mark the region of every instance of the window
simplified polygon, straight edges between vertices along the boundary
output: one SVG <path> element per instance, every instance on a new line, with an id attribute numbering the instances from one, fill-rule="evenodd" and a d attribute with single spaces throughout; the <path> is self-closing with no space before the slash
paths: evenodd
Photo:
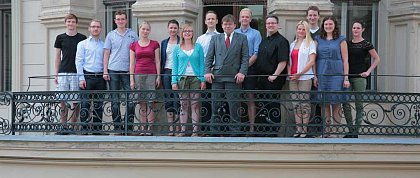
<path id="1" fill-rule="evenodd" d="M 341 30 L 341 33 L 346 36 L 347 40 L 352 38 L 352 24 L 354 20 L 362 20 L 366 26 L 363 35 L 364 38 L 372 43 L 376 49 L 377 44 L 378 10 L 378 0 L 367 1 L 365 0 L 333 0 L 334 6 L 333 15 L 336 16 Z M 368 77 L 367 89 L 373 90 L 377 90 L 377 77 L 375 76 L 376 72 L 376 68 L 372 73 L 372 77 Z M 367 60 L 370 65 L 371 60 L 367 59 Z"/>
<path id="2" fill-rule="evenodd" d="M 11 48 L 12 44 L 11 37 L 12 32 L 11 29 L 11 0 L 2 0 L 4 1 L 0 1 L 0 35 L 1 33 L 0 40 L 0 57 L 1 55 L 0 64 L 0 91 L 11 91 L 11 87 L 12 83 L 11 79 L 12 71 L 12 66 Z"/>
<path id="3" fill-rule="evenodd" d="M 123 10 L 127 13 L 128 17 L 128 22 L 127 27 L 130 28 L 137 32 L 138 28 L 137 18 L 133 18 L 131 6 L 137 1 L 135 0 L 104 0 L 103 2 L 105 5 L 105 10 L 106 8 L 105 15 L 105 21 L 106 33 L 115 29 L 116 28 L 116 24 L 114 22 L 114 16 L 115 12 L 119 10 Z"/>
<path id="4" fill-rule="evenodd" d="M 266 32 L 265 27 L 265 22 L 264 20 L 267 14 L 266 6 L 267 2 L 266 0 L 243 0 L 239 1 L 235 0 L 203 0 L 203 13 L 204 11 L 203 18 L 203 34 L 206 30 L 206 27 L 204 23 L 205 17 L 205 12 L 212 10 L 216 12 L 218 16 L 219 23 L 216 28 L 218 32 L 223 32 L 221 25 L 221 20 L 225 15 L 230 14 L 234 15 L 235 17 L 239 17 L 239 13 L 241 9 L 245 8 L 249 8 L 252 10 L 253 14 L 252 13 L 253 18 L 251 24 L 252 27 L 259 30 L 262 36 L 265 36 Z M 238 29 L 240 24 L 237 24 Z M 237 21 L 240 19 L 236 19 Z"/>

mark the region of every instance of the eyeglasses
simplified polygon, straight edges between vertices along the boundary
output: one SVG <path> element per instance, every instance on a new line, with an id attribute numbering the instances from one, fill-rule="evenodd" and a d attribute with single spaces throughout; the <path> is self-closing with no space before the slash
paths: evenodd
<path id="1" fill-rule="evenodd" d="M 90 26 L 90 28 L 101 28 L 101 26 Z"/>
<path id="2" fill-rule="evenodd" d="M 118 18 L 114 20 L 118 21 L 123 21 L 127 19 L 124 18 Z"/>
<path id="3" fill-rule="evenodd" d="M 277 24 L 277 22 L 267 22 L 266 25 L 273 25 Z"/>
<path id="4" fill-rule="evenodd" d="M 191 30 L 185 30 L 187 31 L 183 31 L 183 33 L 193 33 L 193 31 Z"/>

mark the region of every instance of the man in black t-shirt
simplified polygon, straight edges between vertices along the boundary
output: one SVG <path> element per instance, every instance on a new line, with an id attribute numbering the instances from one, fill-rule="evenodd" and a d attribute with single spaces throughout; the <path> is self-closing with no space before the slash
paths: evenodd
<path id="1" fill-rule="evenodd" d="M 77 44 L 82 40 L 86 39 L 86 36 L 77 32 L 77 28 L 78 18 L 73 14 L 69 14 L 65 16 L 66 32 L 57 36 L 54 44 L 55 52 L 55 63 L 56 73 L 55 82 L 57 85 L 57 91 L 75 91 L 79 90 L 79 82 L 76 69 L 75 63 L 75 59 L 77 48 Z M 64 95 L 60 94 L 62 95 L 58 95 L 58 99 L 61 100 L 60 105 L 60 120 L 62 124 L 67 122 L 68 109 L 64 101 L 68 100 L 72 101 L 74 107 L 74 111 L 70 118 L 70 122 L 76 122 L 81 108 L 77 104 L 77 95 Z M 61 131 L 60 131 L 55 134 L 69 134 L 68 126 L 64 126 Z"/>
<path id="2" fill-rule="evenodd" d="M 289 48 L 290 48 L 288 40 L 278 32 L 278 17 L 274 16 L 268 16 L 265 21 L 268 37 L 262 40 L 261 44 L 259 46 L 258 56 L 256 61 L 254 65 L 258 75 L 267 75 L 265 76 L 258 77 L 257 84 L 259 90 L 281 90 L 287 77 L 283 74 L 287 74 L 286 66 L 289 59 Z M 257 123 L 262 123 L 267 124 L 273 122 L 279 124 L 281 119 L 280 118 L 280 108 L 279 104 L 274 101 L 280 99 L 273 96 L 268 97 L 271 101 L 263 105 L 268 113 L 262 113 L 262 111 L 259 112 L 259 116 L 264 115 L 263 119 L 262 117 L 257 118 Z M 274 136 L 278 134 L 274 133 L 278 131 L 279 127 L 276 126 L 272 128 L 268 127 L 259 130 L 263 130 L 266 132 L 271 132 L 268 136 Z"/>
<path id="3" fill-rule="evenodd" d="M 317 6 L 310 6 L 306 11 L 306 18 L 310 26 L 310 33 L 313 40 L 314 38 L 314 37 L 320 34 L 320 29 L 318 25 L 319 20 L 320 16 L 319 9 Z"/>

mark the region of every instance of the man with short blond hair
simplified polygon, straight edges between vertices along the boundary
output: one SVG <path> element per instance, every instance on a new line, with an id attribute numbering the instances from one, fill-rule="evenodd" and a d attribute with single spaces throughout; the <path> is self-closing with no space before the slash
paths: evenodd
<path id="1" fill-rule="evenodd" d="M 247 36 L 248 43 L 249 59 L 249 66 L 247 76 L 244 81 L 243 85 L 243 89 L 248 90 L 256 90 L 257 86 L 257 77 L 254 75 L 258 75 L 255 70 L 253 66 L 257 58 L 258 51 L 260 43 L 261 43 L 262 39 L 261 35 L 259 31 L 250 27 L 250 24 L 252 20 L 252 10 L 248 8 L 245 8 L 240 11 L 240 17 L 239 17 L 241 25 L 240 28 L 236 29 L 235 32 L 243 34 Z M 254 126 L 256 114 L 256 106 L 254 101 L 253 101 L 255 97 L 253 93 L 246 93 L 247 100 L 248 112 L 248 117 L 250 124 L 250 132 L 254 132 Z"/>

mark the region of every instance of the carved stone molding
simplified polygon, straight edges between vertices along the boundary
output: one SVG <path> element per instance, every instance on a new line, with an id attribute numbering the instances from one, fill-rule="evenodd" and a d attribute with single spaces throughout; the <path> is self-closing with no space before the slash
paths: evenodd
<path id="1" fill-rule="evenodd" d="M 133 12 L 133 16 L 137 17 L 140 19 L 151 21 L 166 21 L 169 19 L 175 18 L 184 19 L 188 21 L 195 21 L 200 9 L 198 4 L 193 0 L 174 0 L 170 1 L 162 0 L 138 0 L 132 7 Z"/>
<path id="2" fill-rule="evenodd" d="M 59 27 L 63 25 L 63 20 L 65 15 L 69 13 L 73 13 L 78 17 L 79 23 L 79 27 L 87 27 L 90 20 L 94 17 L 96 13 L 95 8 L 95 1 L 91 1 L 69 0 L 42 0 L 42 7 L 41 12 L 39 16 L 40 22 L 48 27 Z"/>

